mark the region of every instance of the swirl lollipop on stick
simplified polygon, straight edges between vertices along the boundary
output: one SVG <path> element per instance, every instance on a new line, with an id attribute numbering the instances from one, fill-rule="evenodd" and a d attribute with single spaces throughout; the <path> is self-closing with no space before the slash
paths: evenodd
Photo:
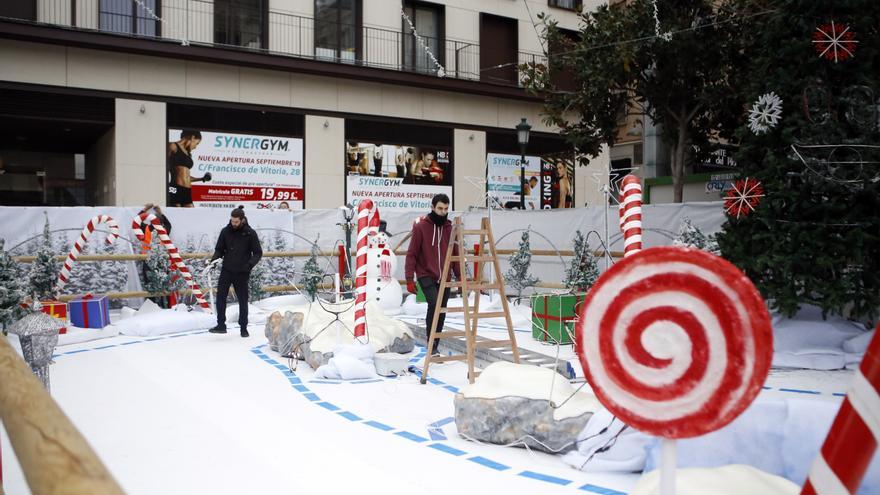
<path id="1" fill-rule="evenodd" d="M 602 275 L 586 297 L 577 326 L 577 352 L 587 378 L 600 401 L 622 421 L 644 432 L 670 439 L 693 437 L 716 430 L 728 424 L 747 408 L 760 391 L 769 371 L 772 358 L 772 329 L 764 301 L 749 279 L 737 268 L 721 258 L 699 250 L 677 247 L 657 247 L 641 251 L 619 262 Z M 664 457 L 674 456 L 674 443 L 664 442 Z"/>

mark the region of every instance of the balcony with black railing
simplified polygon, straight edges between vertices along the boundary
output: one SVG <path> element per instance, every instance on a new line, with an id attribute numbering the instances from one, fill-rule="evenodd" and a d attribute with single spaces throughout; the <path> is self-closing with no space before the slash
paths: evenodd
<path id="1" fill-rule="evenodd" d="M 480 67 L 480 46 L 477 42 L 415 35 L 399 30 L 369 26 L 328 22 L 279 10 L 250 9 L 242 7 L 243 2 L 231 8 L 230 3 L 211 0 L 34 0 L 35 14 L 16 15 L 14 10 L 1 11 L 5 20 L 25 21 L 79 30 L 104 32 L 120 36 L 172 40 L 187 45 L 211 46 L 345 64 L 513 86 L 520 85 L 521 75 L 517 65 L 524 63 L 546 63 L 546 57 L 542 54 L 520 51 L 516 60 L 491 67 Z"/>

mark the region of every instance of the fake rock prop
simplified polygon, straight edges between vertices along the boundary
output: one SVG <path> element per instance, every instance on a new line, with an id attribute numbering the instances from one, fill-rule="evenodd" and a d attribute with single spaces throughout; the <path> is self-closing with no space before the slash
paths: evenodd
<path id="1" fill-rule="evenodd" d="M 270 336 L 278 332 L 279 337 L 277 350 L 284 355 L 282 342 L 289 344 L 290 352 L 298 358 L 303 359 L 314 369 L 329 363 L 336 347 L 354 343 L 354 306 L 349 303 L 315 303 L 306 305 L 281 307 L 268 318 L 266 326 L 266 335 L 271 344 L 274 340 Z M 366 309 L 367 319 L 367 336 L 360 340 L 369 343 L 374 352 L 408 353 L 414 349 L 414 339 L 408 326 L 401 322 L 387 317 L 375 303 L 368 300 Z M 291 338 L 284 338 L 285 332 L 293 333 Z M 337 309 L 339 321 L 335 321 Z M 298 327 L 296 321 L 301 321 Z"/>
<path id="2" fill-rule="evenodd" d="M 487 367 L 472 385 L 465 386 L 455 397 L 455 421 L 459 434 L 468 439 L 508 446 L 526 446 L 550 453 L 559 453 L 573 449 L 577 438 L 594 412 L 601 407 L 596 398 L 587 393 L 575 393 L 567 379 L 549 369 L 535 366 L 502 362 L 496 362 Z"/>

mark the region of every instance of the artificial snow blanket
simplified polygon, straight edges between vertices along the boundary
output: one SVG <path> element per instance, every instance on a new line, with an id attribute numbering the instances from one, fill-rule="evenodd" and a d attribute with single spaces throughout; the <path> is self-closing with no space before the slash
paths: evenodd
<path id="1" fill-rule="evenodd" d="M 59 335 L 58 346 L 63 346 L 81 343 L 96 340 L 113 337 L 119 335 L 119 329 L 117 325 L 111 324 L 101 329 L 87 328 L 83 328 L 71 326 L 67 326 L 67 333 Z"/>
<path id="2" fill-rule="evenodd" d="M 652 442 L 653 438 L 627 425 L 615 417 L 606 408 L 602 408 L 592 415 L 583 431 L 579 434 L 576 449 L 568 453 L 563 457 L 563 461 L 577 469 L 588 472 L 637 472 L 644 469 L 646 458 L 646 447 Z"/>
<path id="3" fill-rule="evenodd" d="M 675 494 L 680 495 L 795 495 L 800 492 L 800 486 L 785 479 L 759 470 L 753 467 L 744 465 L 727 465 L 719 468 L 696 468 L 678 469 L 676 473 Z M 659 493 L 659 469 L 643 475 L 635 487 L 630 491 L 630 495 L 655 495 Z"/>
<path id="4" fill-rule="evenodd" d="M 773 367 L 782 368 L 795 368 L 825 370 L 842 369 L 860 362 L 865 347 L 859 345 L 866 332 L 864 326 L 832 315 L 823 320 L 820 309 L 814 306 L 804 306 L 792 319 L 774 314 L 772 321 L 774 333 L 774 346 Z M 855 341 L 846 348 L 846 342 Z"/>
<path id="5" fill-rule="evenodd" d="M 326 365 L 322 365 L 315 370 L 315 378 L 321 378 L 340 379 L 347 380 L 367 378 L 372 378 L 376 376 L 373 360 L 375 352 L 371 345 L 356 342 L 352 344 L 339 346 L 333 349 L 333 356 Z"/>
<path id="6" fill-rule="evenodd" d="M 184 305 L 179 305 L 171 309 L 161 309 L 157 311 L 148 306 L 147 312 L 142 314 L 140 309 L 137 314 L 112 325 L 120 334 L 134 336 L 152 336 L 211 328 L 217 322 L 213 314 L 203 312 L 198 309 L 189 308 Z"/>

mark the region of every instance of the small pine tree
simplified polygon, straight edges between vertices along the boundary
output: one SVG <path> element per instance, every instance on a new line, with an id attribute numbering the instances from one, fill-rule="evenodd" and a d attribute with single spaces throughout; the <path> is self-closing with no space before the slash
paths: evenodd
<path id="1" fill-rule="evenodd" d="M 50 234 L 48 217 L 46 217 L 43 232 L 42 241 L 37 249 L 36 256 L 31 266 L 28 282 L 28 292 L 33 295 L 39 300 L 48 300 L 55 297 L 55 287 L 60 269 L 60 263 L 55 259 Z"/>
<path id="2" fill-rule="evenodd" d="M 265 294 L 263 288 L 267 278 L 266 275 L 265 258 L 251 270 L 248 280 L 248 295 L 250 301 L 257 301 L 263 298 Z M 261 239 L 261 245 L 266 245 L 265 240 Z"/>
<path id="3" fill-rule="evenodd" d="M 318 287 L 322 279 L 324 274 L 320 267 L 317 259 L 318 253 L 318 246 L 316 241 L 312 246 L 310 256 L 303 268 L 303 274 L 299 282 L 311 300 L 314 301 L 318 291 Z"/>
<path id="4" fill-rule="evenodd" d="M 505 283 L 516 289 L 518 298 L 522 298 L 522 293 L 525 288 L 532 287 L 538 283 L 539 279 L 528 273 L 531 261 L 531 257 L 529 237 L 529 230 L 525 230 L 522 235 L 518 250 L 510 257 L 509 261 L 510 269 L 504 274 Z"/>
<path id="5" fill-rule="evenodd" d="M 591 288 L 599 276 L 599 271 L 596 259 L 589 245 L 581 231 L 577 230 L 574 237 L 574 253 L 569 266 L 566 270 L 566 276 L 563 284 L 572 291 L 585 292 Z"/>
<path id="6" fill-rule="evenodd" d="M 143 287 L 145 291 L 152 293 L 163 293 L 183 289 L 182 277 L 175 282 L 172 282 L 173 275 L 170 269 L 169 261 L 169 257 L 164 247 L 160 247 L 157 237 L 153 237 L 151 241 L 151 247 L 147 258 L 143 263 Z M 160 297 L 152 300 L 161 306 L 167 305 L 167 299 L 164 297 Z"/>
<path id="7" fill-rule="evenodd" d="M 4 249 L 4 240 L 0 238 L 0 324 L 4 329 L 24 315 L 27 312 L 21 307 L 21 303 L 25 300 L 26 295 L 19 278 L 19 268 L 17 263 L 8 254 Z"/>
<path id="8" fill-rule="evenodd" d="M 690 218 L 685 217 L 682 220 L 678 235 L 673 241 L 673 245 L 678 246 L 690 247 L 700 249 L 715 254 L 720 254 L 717 242 L 714 235 L 706 236 L 698 227 L 694 225 Z"/>

